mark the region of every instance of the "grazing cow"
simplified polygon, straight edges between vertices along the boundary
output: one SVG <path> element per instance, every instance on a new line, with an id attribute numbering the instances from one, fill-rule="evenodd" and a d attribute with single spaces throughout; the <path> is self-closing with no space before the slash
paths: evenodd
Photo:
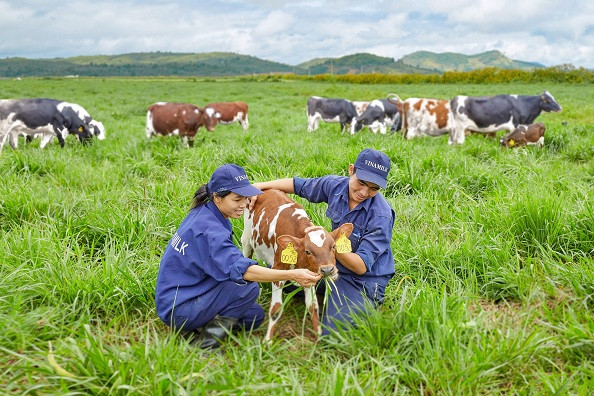
<path id="1" fill-rule="evenodd" d="M 87 124 L 92 135 L 93 135 L 99 140 L 105 139 L 105 128 L 102 122 L 94 120 L 84 108 L 78 104 L 70 103 L 69 105 L 83 121 Z M 32 140 L 33 136 L 27 134 L 26 138 L 28 143 Z M 49 141 L 53 140 L 53 136 L 50 136 Z"/>
<path id="2" fill-rule="evenodd" d="M 534 96 L 512 95 L 500 95 L 489 97 L 479 97 L 457 96 L 451 100 L 451 108 L 454 120 L 449 143 L 464 144 L 466 129 L 479 132 L 494 132 L 502 129 L 512 132 L 521 124 L 531 124 L 543 112 L 558 112 L 562 109 L 549 92 L 545 90 L 543 94 Z"/>
<path id="3" fill-rule="evenodd" d="M 321 98 L 323 97 L 311 96 L 307 102 L 308 126 L 308 132 L 315 131 L 318 127 L 319 121 L 322 120 L 328 123 L 340 123 L 342 133 L 346 127 L 351 125 L 355 122 L 357 115 L 357 111 L 353 103 L 349 100 L 336 98 Z"/>
<path id="4" fill-rule="evenodd" d="M 253 209 L 244 211 L 244 230 L 241 238 L 244 256 L 251 257 L 254 253 L 256 258 L 263 260 L 274 269 L 286 270 L 294 268 L 306 268 L 314 272 L 334 279 L 338 277 L 335 255 L 335 239 L 344 234 L 348 239 L 353 229 L 353 223 L 346 223 L 330 233 L 318 226 L 314 226 L 301 206 L 279 190 L 266 190 L 257 199 Z M 269 323 L 265 341 L 270 341 L 274 334 L 274 328 L 282 313 L 282 289 L 285 282 L 272 282 L 272 297 L 269 313 Z M 305 288 L 305 303 L 310 314 L 315 334 L 320 335 L 322 331 L 319 320 L 319 306 L 314 288 Z"/>
<path id="5" fill-rule="evenodd" d="M 368 126 L 376 134 L 379 128 L 380 134 L 385 134 L 388 126 L 393 130 L 398 130 L 400 122 L 400 113 L 396 105 L 388 99 L 378 99 L 372 101 L 361 115 L 356 118 L 356 122 L 352 125 L 351 134 L 360 131 L 363 127 Z"/>
<path id="6" fill-rule="evenodd" d="M 409 98 L 404 101 L 396 101 L 388 99 L 397 106 L 402 118 L 402 128 L 405 139 L 411 139 L 422 135 L 439 136 L 448 133 L 451 129 L 452 116 L 450 109 L 450 100 L 443 100 L 427 98 Z"/>
<path id="7" fill-rule="evenodd" d="M 203 125 L 209 131 L 213 132 L 216 124 L 216 119 L 208 114 L 211 112 L 206 112 L 204 108 L 201 108 L 192 104 L 167 102 L 158 102 L 148 107 L 146 118 L 146 134 L 148 139 L 155 135 L 171 135 L 180 136 L 185 144 L 192 148 L 194 139 L 198 129 Z"/>
<path id="8" fill-rule="evenodd" d="M 220 102 L 218 103 L 214 103 L 208 104 L 205 108 L 209 116 L 214 116 L 217 123 L 226 124 L 231 124 L 238 121 L 245 132 L 249 128 L 248 116 L 248 105 L 244 102 Z"/>
<path id="9" fill-rule="evenodd" d="M 500 144 L 505 147 L 519 147 L 527 145 L 536 145 L 542 147 L 544 144 L 544 136 L 546 128 L 543 123 L 536 123 L 528 125 L 519 125 L 517 129 L 500 139 Z"/>
<path id="10" fill-rule="evenodd" d="M 43 138 L 39 147 L 44 148 L 55 135 L 58 139 L 62 148 L 65 143 L 64 138 L 69 134 L 75 134 L 83 144 L 93 136 L 88 124 L 80 118 L 74 108 L 78 105 L 49 98 L 33 98 L 31 99 L 14 99 L 0 100 L 0 153 L 8 138 L 10 144 L 15 150 L 18 146 L 18 136 L 33 137 L 40 134 Z"/>

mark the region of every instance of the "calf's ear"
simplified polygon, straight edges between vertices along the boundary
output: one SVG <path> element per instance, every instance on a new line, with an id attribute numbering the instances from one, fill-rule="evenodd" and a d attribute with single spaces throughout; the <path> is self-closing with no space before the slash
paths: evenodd
<path id="1" fill-rule="evenodd" d="M 339 227 L 331 232 L 331 235 L 334 240 L 338 239 L 343 232 L 347 238 L 350 236 L 355 226 L 351 223 L 344 223 Z"/>
<path id="2" fill-rule="evenodd" d="M 279 249 L 283 249 L 287 248 L 288 244 L 291 243 L 296 250 L 298 250 L 302 249 L 303 243 L 302 244 L 302 239 L 289 235 L 282 235 L 277 237 L 277 242 Z"/>

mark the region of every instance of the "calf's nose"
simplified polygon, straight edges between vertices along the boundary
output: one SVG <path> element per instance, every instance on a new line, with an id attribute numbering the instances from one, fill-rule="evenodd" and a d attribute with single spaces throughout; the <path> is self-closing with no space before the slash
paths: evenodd
<path id="1" fill-rule="evenodd" d="M 320 273 L 325 277 L 332 276 L 334 272 L 335 267 L 333 266 L 323 266 L 325 267 L 320 267 Z"/>

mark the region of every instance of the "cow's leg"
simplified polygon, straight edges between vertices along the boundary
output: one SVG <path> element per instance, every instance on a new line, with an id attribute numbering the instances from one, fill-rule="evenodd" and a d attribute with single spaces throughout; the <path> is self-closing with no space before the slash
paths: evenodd
<path id="1" fill-rule="evenodd" d="M 247 114 L 246 113 L 245 119 L 240 119 L 240 123 L 244 131 L 248 131 L 247 130 L 249 126 L 249 123 Z"/>
<path id="2" fill-rule="evenodd" d="M 308 132 L 310 132 L 315 131 L 318 127 L 318 119 L 317 114 L 312 115 L 308 115 Z"/>
<path id="3" fill-rule="evenodd" d="M 9 143 L 12 148 L 16 150 L 18 147 L 18 138 L 19 134 L 16 132 L 12 132 L 11 134 L 10 132 L 8 139 L 9 139 Z"/>
<path id="4" fill-rule="evenodd" d="M 283 308 L 282 303 L 282 290 L 284 286 L 285 282 L 281 281 L 279 282 L 272 282 L 272 294 L 270 306 L 269 311 L 269 320 L 267 333 L 265 339 L 266 342 L 270 342 L 274 334 L 275 327 L 277 323 L 281 316 Z"/>
<path id="5" fill-rule="evenodd" d="M 43 149 L 52 139 L 54 135 L 48 132 L 44 132 L 43 134 L 42 132 L 40 147 L 41 148 Z M 58 138 L 61 142 L 62 148 L 64 140 L 58 132 Z"/>
<path id="6" fill-rule="evenodd" d="M 322 332 L 322 330 L 319 319 L 319 306 L 316 293 L 315 291 L 315 287 L 304 287 L 305 299 L 306 307 L 310 315 L 314 332 L 319 336 Z"/>
<path id="7" fill-rule="evenodd" d="M 379 128 L 380 134 L 381 134 L 385 135 L 386 133 L 386 128 L 385 123 L 381 122 L 383 123 L 380 123 Z"/>
<path id="8" fill-rule="evenodd" d="M 465 140 L 465 131 L 458 128 L 455 128 L 450 132 L 449 137 L 448 144 L 452 145 L 453 144 L 463 144 Z"/>
<path id="9" fill-rule="evenodd" d="M 0 154 L 1 152 L 3 147 L 8 137 L 8 132 L 7 132 L 3 134 L 0 133 Z"/>

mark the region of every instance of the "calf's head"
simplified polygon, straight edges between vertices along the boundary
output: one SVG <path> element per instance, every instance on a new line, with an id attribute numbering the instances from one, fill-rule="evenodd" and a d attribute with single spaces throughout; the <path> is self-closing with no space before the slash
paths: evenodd
<path id="1" fill-rule="evenodd" d="M 336 267 L 336 245 L 335 241 L 344 234 L 347 239 L 353 230 L 353 223 L 345 223 L 330 233 L 321 227 L 317 226 L 308 227 L 303 238 L 299 238 L 289 235 L 282 235 L 277 237 L 277 258 L 286 249 L 294 249 L 296 253 L 296 257 L 295 268 L 306 268 L 313 272 L 318 273 L 325 277 L 338 278 L 338 273 Z M 291 264 L 282 263 L 288 266 Z"/>

